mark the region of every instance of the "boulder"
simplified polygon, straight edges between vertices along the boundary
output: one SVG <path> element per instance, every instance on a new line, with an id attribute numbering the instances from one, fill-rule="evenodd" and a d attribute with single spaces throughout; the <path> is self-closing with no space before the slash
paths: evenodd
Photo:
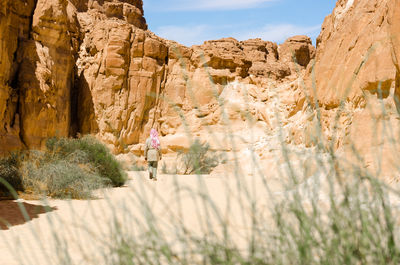
<path id="1" fill-rule="evenodd" d="M 291 63 L 293 62 L 297 64 L 302 67 L 306 67 L 313 58 L 314 60 L 316 50 L 312 43 L 311 39 L 308 36 L 300 35 L 299 36 L 295 36 L 287 39 L 284 43 L 279 46 L 279 58 L 281 62 L 287 63 Z"/>

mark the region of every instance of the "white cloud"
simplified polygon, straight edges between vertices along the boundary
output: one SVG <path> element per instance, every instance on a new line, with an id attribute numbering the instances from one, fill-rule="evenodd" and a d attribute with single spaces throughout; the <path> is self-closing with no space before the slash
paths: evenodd
<path id="1" fill-rule="evenodd" d="M 163 6 L 169 11 L 173 10 L 178 11 L 184 11 L 215 10 L 228 10 L 245 9 L 257 7 L 261 4 L 268 2 L 276 1 L 278 0 L 198 0 L 194 1 L 182 0 L 169 0 L 167 6 Z"/>
<path id="2" fill-rule="evenodd" d="M 298 26 L 290 24 L 278 24 L 274 25 L 270 24 L 262 27 L 251 30 L 238 29 L 237 27 L 233 26 L 227 27 L 222 25 L 216 26 L 207 25 L 187 26 L 177 26 L 173 25 L 160 27 L 154 31 L 156 34 L 164 38 L 176 41 L 187 46 L 202 44 L 205 40 L 213 40 L 228 37 L 233 37 L 239 40 L 245 40 L 253 38 L 260 38 L 267 41 L 271 41 L 281 43 L 290 37 L 297 35 L 307 35 L 313 39 L 317 37 L 320 31 L 321 27 L 320 25 L 312 26 Z"/>
<path id="3" fill-rule="evenodd" d="M 189 46 L 198 44 L 202 44 L 205 40 L 209 40 L 216 33 L 207 25 L 200 25 L 196 26 L 189 26 L 185 27 L 181 26 L 161 26 L 154 32 L 161 37 L 179 42 L 180 43 Z"/>

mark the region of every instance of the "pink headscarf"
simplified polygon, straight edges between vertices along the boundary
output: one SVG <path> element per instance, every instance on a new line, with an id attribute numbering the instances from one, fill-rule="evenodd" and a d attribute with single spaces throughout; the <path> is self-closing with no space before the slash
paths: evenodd
<path id="1" fill-rule="evenodd" d="M 160 148 L 160 142 L 158 138 L 158 133 L 155 129 L 151 129 L 150 134 L 151 140 L 151 144 L 153 148 L 158 149 Z"/>

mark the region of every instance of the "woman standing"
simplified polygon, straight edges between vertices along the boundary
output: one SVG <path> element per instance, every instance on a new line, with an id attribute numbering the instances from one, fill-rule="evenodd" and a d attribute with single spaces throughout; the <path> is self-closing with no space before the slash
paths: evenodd
<path id="1" fill-rule="evenodd" d="M 158 161 L 161 160 L 162 156 L 160 142 L 158 137 L 158 133 L 155 129 L 151 129 L 150 136 L 146 140 L 144 152 L 145 160 L 148 162 L 149 178 L 155 180 L 153 181 L 157 181 L 157 171 Z"/>

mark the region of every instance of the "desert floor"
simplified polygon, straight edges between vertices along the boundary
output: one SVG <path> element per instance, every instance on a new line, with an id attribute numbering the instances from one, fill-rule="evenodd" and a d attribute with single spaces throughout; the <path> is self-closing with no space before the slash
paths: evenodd
<path id="1" fill-rule="evenodd" d="M 306 199 L 310 187 L 319 191 L 318 200 L 322 208 L 329 209 L 328 182 L 323 176 L 316 174 L 310 176 L 294 188 L 283 187 L 279 175 L 263 178 L 256 174 L 236 175 L 172 175 L 160 174 L 157 182 L 149 180 L 146 172 L 135 172 L 131 171 L 126 185 L 120 188 L 113 188 L 97 191 L 96 195 L 97 199 L 89 200 L 62 200 L 32 201 L 25 200 L 15 201 L 0 201 L 0 218 L 11 225 L 8 230 L 3 224 L 0 228 L 0 265 L 31 264 L 106 264 L 115 253 L 113 248 L 121 235 L 141 245 L 145 245 L 149 237 L 143 235 L 151 228 L 156 227 L 163 237 L 173 245 L 182 233 L 182 228 L 192 235 L 200 237 L 212 233 L 222 235 L 222 227 L 228 227 L 228 233 L 239 249 L 245 249 L 249 241 L 252 215 L 264 222 L 264 227 L 273 229 L 272 207 L 278 202 L 287 200 L 294 191 L 300 191 Z M 400 207 L 400 197 L 389 195 L 392 208 L 398 214 Z M 24 206 L 31 220 L 27 222 L 20 212 L 20 205 Z M 179 243 L 173 246 L 179 251 Z M 309 207 L 305 199 L 304 206 Z M 396 219 L 400 222 L 400 213 Z"/>
<path id="2" fill-rule="evenodd" d="M 160 175 L 157 182 L 149 180 L 146 172 L 129 172 L 129 180 L 124 187 L 99 191 L 96 195 L 99 199 L 89 200 L 66 200 L 30 201 L 26 200 L 14 201 L 0 201 L 0 218 L 7 221 L 11 226 L 8 230 L 3 224 L 0 231 L 0 264 L 8 265 L 19 264 L 59 264 L 63 262 L 70 264 L 103 264 L 112 243 L 112 236 L 118 223 L 123 227 L 123 234 L 135 235 L 135 240 L 143 240 L 140 234 L 151 220 L 156 220 L 158 225 L 167 237 L 174 238 L 174 228 L 179 223 L 183 224 L 191 233 L 201 235 L 209 232 L 210 227 L 218 233 L 221 222 L 230 224 L 233 238 L 237 238 L 239 244 L 247 235 L 248 228 L 250 224 L 251 202 L 257 201 L 257 212 L 268 214 L 269 198 L 271 194 L 279 196 L 281 190 L 278 186 L 268 185 L 271 190 L 267 189 L 261 178 L 250 176 L 242 179 L 203 175 L 199 176 Z M 31 220 L 27 222 L 19 210 L 20 205 L 24 206 Z M 207 201 L 202 199 L 206 193 Z M 46 207 L 37 207 L 41 205 Z"/>

